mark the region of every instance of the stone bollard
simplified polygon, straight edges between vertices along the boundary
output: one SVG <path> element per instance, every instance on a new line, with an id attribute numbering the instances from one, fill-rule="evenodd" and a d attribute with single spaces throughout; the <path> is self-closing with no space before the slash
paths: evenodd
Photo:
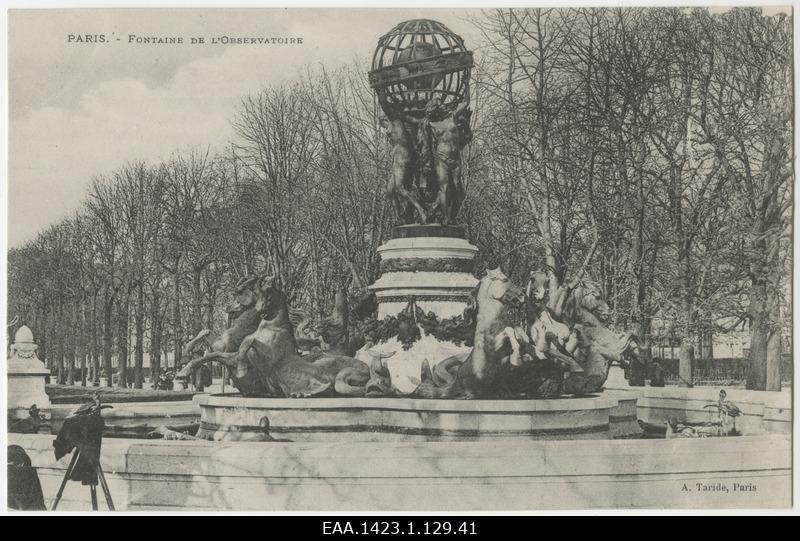
<path id="1" fill-rule="evenodd" d="M 16 331 L 14 342 L 11 346 L 7 372 L 8 389 L 7 408 L 8 432 L 34 432 L 50 434 L 51 405 L 45 390 L 45 379 L 49 374 L 42 361 L 38 359 L 36 352 L 38 346 L 34 343 L 32 330 L 24 325 Z"/>

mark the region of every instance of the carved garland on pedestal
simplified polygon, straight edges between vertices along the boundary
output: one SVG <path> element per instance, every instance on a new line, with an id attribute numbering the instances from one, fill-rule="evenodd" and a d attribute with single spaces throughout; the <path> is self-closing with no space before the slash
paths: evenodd
<path id="1" fill-rule="evenodd" d="M 466 303 L 469 299 L 469 295 L 452 295 L 448 294 L 434 295 L 427 295 L 427 294 L 419 300 L 427 302 L 455 302 Z M 391 303 L 402 302 L 407 303 L 418 300 L 415 297 L 408 295 L 393 295 L 389 296 L 384 296 L 376 298 L 378 303 Z"/>
<path id="2" fill-rule="evenodd" d="M 384 342 L 395 337 L 400 341 L 404 350 L 410 349 L 422 336 L 421 330 L 424 330 L 426 335 L 431 335 L 440 341 L 447 341 L 459 346 L 464 345 L 470 348 L 473 344 L 474 325 L 465 321 L 461 315 L 443 319 L 438 318 L 431 310 L 427 314 L 416 305 L 416 301 L 413 297 L 408 299 L 406 307 L 396 316 L 387 316 L 382 320 L 373 317 L 363 322 L 362 332 L 365 339 L 378 343 Z"/>

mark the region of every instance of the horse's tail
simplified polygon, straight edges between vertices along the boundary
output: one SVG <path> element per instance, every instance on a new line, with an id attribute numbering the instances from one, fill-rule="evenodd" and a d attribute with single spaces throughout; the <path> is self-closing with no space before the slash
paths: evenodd
<path id="1" fill-rule="evenodd" d="M 458 355 L 446 359 L 437 364 L 432 371 L 432 378 L 435 384 L 439 387 L 451 386 L 455 380 L 458 367 L 460 367 L 464 359 L 464 355 Z"/>
<path id="2" fill-rule="evenodd" d="M 238 352 L 227 353 L 223 352 L 211 352 L 199 358 L 191 360 L 182 367 L 180 371 L 176 373 L 176 377 L 184 378 L 189 376 L 192 370 L 199 366 L 212 362 L 218 362 L 231 369 L 236 369 Z"/>
<path id="3" fill-rule="evenodd" d="M 436 378 L 431 370 L 429 362 L 426 358 L 421 365 L 421 383 L 412 394 L 417 397 L 424 398 L 440 399 L 445 398 L 453 398 L 455 394 L 455 374 L 449 382 L 442 385 L 437 385 Z M 450 373 L 446 365 L 441 371 L 440 378 L 450 378 Z M 447 362 L 452 365 L 454 359 L 458 361 L 458 357 L 452 357 L 438 364 L 434 369 L 438 370 L 439 366 Z M 447 376 L 443 375 L 446 372 Z"/>
<path id="4" fill-rule="evenodd" d="M 368 383 L 370 380 L 370 371 L 368 366 L 361 361 L 359 365 L 353 365 L 345 367 L 336 374 L 334 384 L 334 389 L 337 394 L 347 396 L 364 396 L 367 391 Z"/>
<path id="5" fill-rule="evenodd" d="M 624 344 L 621 350 L 620 363 L 623 367 L 625 366 L 623 363 L 627 364 L 629 357 L 633 357 L 636 361 L 640 361 L 639 352 L 640 342 L 638 336 L 632 333 L 627 333 L 623 336 Z"/>

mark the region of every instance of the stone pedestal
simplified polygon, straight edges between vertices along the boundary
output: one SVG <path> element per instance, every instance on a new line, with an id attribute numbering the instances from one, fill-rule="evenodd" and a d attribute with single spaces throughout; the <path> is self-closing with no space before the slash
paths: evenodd
<path id="1" fill-rule="evenodd" d="M 369 288 L 375 292 L 378 304 L 378 319 L 399 314 L 413 300 L 424 313 L 433 312 L 441 320 L 461 315 L 467 305 L 468 295 L 479 284 L 473 273 L 477 248 L 467 241 L 464 228 L 457 226 L 425 225 L 408 225 L 394 228 L 391 239 L 377 249 L 381 259 L 381 277 Z M 383 356 L 390 355 L 384 362 L 391 373 L 393 385 L 402 393 L 412 393 L 419 384 L 421 363 L 427 359 L 431 367 L 450 356 L 468 353 L 470 348 L 440 341 L 422 332 L 422 337 L 406 351 L 396 338 L 370 348 Z"/>
<path id="2" fill-rule="evenodd" d="M 15 336 L 15 342 L 11 347 L 7 370 L 8 386 L 7 411 L 9 431 L 30 431 L 31 427 L 38 424 L 38 433 L 50 434 L 50 426 L 51 406 L 49 398 L 45 391 L 45 378 L 50 374 L 43 362 L 39 360 L 36 353 L 37 347 L 33 340 L 33 334 L 27 326 L 21 326 Z M 38 407 L 41 422 L 37 424 L 31 417 L 32 406 Z"/>
<path id="3" fill-rule="evenodd" d="M 479 281 L 474 276 L 474 259 L 478 249 L 466 240 L 464 229 L 455 226 L 416 225 L 395 227 L 392 238 L 377 249 L 381 259 L 381 276 L 370 288 L 375 292 L 379 305 L 377 318 L 381 319 L 388 315 L 395 315 L 404 309 L 412 297 L 425 312 L 432 311 L 442 319 L 461 314 L 466 305 L 466 298 Z"/>

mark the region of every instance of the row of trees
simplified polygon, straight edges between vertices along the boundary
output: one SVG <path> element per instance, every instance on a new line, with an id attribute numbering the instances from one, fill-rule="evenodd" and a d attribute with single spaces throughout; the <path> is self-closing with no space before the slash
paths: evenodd
<path id="1" fill-rule="evenodd" d="M 486 38 L 477 45 L 472 94 L 474 140 L 463 155 L 467 199 L 460 218 L 480 252 L 479 269 L 500 266 L 520 284 L 535 267 L 551 270 L 551 288 L 582 273 L 601 283 L 614 310 L 615 323 L 648 336 L 654 320 L 667 321 L 682 338 L 682 366 L 690 368 L 696 338 L 743 323 L 752 329 L 750 388 L 780 388 L 781 327 L 789 320 L 786 277 L 791 263 L 792 140 L 791 23 L 786 15 L 762 16 L 759 10 L 737 9 L 713 15 L 704 10 L 626 8 L 622 9 L 488 10 L 471 22 Z M 48 363 L 59 370 L 59 381 L 71 382 L 73 365 L 111 373 L 112 357 L 118 358 L 121 383 L 132 365 L 135 385 L 142 386 L 145 350 L 154 373 L 200 328 L 223 326 L 226 296 L 237 279 L 258 270 L 274 273 L 292 303 L 320 316 L 330 310 L 333 289 L 344 284 L 355 297 L 378 277 L 377 248 L 395 221 L 382 193 L 389 168 L 388 148 L 363 66 L 308 74 L 293 84 L 268 88 L 243 99 L 233 122 L 237 135 L 227 149 L 180 152 L 162 164 L 132 163 L 93 181 L 86 203 L 73 215 L 9 254 L 9 312 L 32 325 Z"/>
<path id="2" fill-rule="evenodd" d="M 491 176 L 522 200 L 517 208 L 524 209 L 519 225 L 538 238 L 556 283 L 561 283 L 597 250 L 590 273 L 603 285 L 621 323 L 635 327 L 641 337 L 649 335 L 654 317 L 671 323 L 682 338 L 681 375 L 689 381 L 695 339 L 745 323 L 752 329 L 750 388 L 780 389 L 781 330 L 788 317 L 792 188 L 792 43 L 790 19 L 784 15 L 766 17 L 757 9 L 737 9 L 715 15 L 701 9 L 605 9 L 490 11 L 477 23 L 490 45 L 483 72 L 485 134 L 503 174 Z"/>
<path id="3" fill-rule="evenodd" d="M 321 314 L 332 301 L 335 288 L 352 283 L 353 290 L 363 292 L 374 279 L 378 261 L 375 250 L 391 225 L 378 177 L 388 170 L 387 151 L 365 80 L 358 70 L 345 68 L 335 74 L 309 75 L 295 84 L 263 91 L 243 99 L 235 120 L 236 140 L 220 152 L 192 150 L 175 153 L 166 163 L 129 163 L 110 174 L 93 179 L 86 201 L 74 216 L 48 228 L 34 240 L 9 252 L 9 314 L 19 314 L 35 331 L 43 357 L 58 373 L 59 382 L 72 383 L 75 372 L 99 379 L 101 373 L 111 374 L 118 358 L 119 386 L 131 380 L 136 388 L 143 385 L 145 353 L 154 376 L 201 328 L 224 326 L 224 310 L 231 288 L 238 280 L 254 272 L 273 272 L 292 303 Z"/>

